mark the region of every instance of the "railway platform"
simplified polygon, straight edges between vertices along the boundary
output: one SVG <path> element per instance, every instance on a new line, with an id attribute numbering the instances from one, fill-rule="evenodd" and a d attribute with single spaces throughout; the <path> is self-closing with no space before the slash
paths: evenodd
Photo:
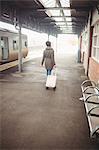
<path id="1" fill-rule="evenodd" d="M 67 54 L 63 56 L 59 55 L 56 60 L 57 68 L 57 86 L 55 91 L 51 89 L 46 90 L 45 85 L 46 77 L 46 73 L 45 68 L 40 67 L 41 58 L 36 58 L 31 60 L 24 63 L 22 73 L 17 72 L 17 67 L 1 72 L 0 85 L 1 92 L 0 96 L 1 100 L 0 116 L 1 124 L 1 150 L 99 150 L 99 144 L 97 140 L 90 139 L 89 134 L 89 129 L 83 103 L 78 100 L 81 96 L 81 90 L 80 86 L 83 80 L 88 79 L 84 74 L 84 70 L 82 64 L 77 63 L 75 55 L 67 55 Z"/>

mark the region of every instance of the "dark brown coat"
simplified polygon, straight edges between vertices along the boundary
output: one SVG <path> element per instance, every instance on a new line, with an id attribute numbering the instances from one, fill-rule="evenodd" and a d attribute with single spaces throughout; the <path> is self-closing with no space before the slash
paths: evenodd
<path id="1" fill-rule="evenodd" d="M 55 64 L 54 54 L 54 50 L 50 47 L 47 47 L 44 51 L 43 53 L 42 66 L 45 61 L 45 68 L 48 69 L 53 69 L 53 67 Z"/>

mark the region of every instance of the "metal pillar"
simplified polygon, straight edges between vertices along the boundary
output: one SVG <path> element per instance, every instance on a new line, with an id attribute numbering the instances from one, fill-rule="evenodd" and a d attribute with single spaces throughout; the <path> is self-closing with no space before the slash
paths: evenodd
<path id="1" fill-rule="evenodd" d="M 21 31 L 21 23 L 19 26 L 19 49 L 18 58 L 18 62 L 19 72 L 22 72 L 22 44 Z"/>
<path id="2" fill-rule="evenodd" d="M 48 35 L 48 42 L 49 40 L 49 33 Z"/>
<path id="3" fill-rule="evenodd" d="M 87 65 L 85 69 L 85 73 L 88 77 L 89 65 L 89 60 L 91 49 L 91 39 L 90 41 L 91 37 L 91 29 L 92 15 L 92 11 L 89 12 L 88 26 L 88 45 L 87 58 Z"/>
<path id="4" fill-rule="evenodd" d="M 77 62 L 80 63 L 81 63 L 81 50 L 82 40 L 80 35 L 78 35 L 78 55 Z"/>
<path id="5" fill-rule="evenodd" d="M 1 0 L 0 2 L 0 20 L 1 18 Z"/>
<path id="6" fill-rule="evenodd" d="M 56 54 L 57 52 L 57 40 L 58 36 L 56 34 Z"/>

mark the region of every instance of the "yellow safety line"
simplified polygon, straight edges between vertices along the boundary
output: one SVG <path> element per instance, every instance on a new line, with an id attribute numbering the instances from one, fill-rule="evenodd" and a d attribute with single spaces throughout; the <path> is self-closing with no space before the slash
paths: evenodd
<path id="1" fill-rule="evenodd" d="M 17 59 L 16 61 L 15 61 L 1 65 L 0 66 L 0 71 L 3 71 L 12 67 L 16 66 L 18 63 Z"/>
<path id="2" fill-rule="evenodd" d="M 4 64 L 0 65 L 0 71 L 3 71 L 10 68 L 15 66 L 18 65 L 18 60 Z M 23 58 L 23 63 L 30 60 L 29 58 L 25 58 L 24 60 Z"/>

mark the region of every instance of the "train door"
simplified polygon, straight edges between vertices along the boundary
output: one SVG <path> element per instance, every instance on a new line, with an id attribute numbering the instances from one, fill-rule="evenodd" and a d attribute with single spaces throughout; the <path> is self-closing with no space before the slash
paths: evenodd
<path id="1" fill-rule="evenodd" d="M 1 37 L 1 45 L 2 55 L 2 59 L 3 61 L 7 61 L 9 56 L 9 48 L 8 41 L 8 37 Z"/>

